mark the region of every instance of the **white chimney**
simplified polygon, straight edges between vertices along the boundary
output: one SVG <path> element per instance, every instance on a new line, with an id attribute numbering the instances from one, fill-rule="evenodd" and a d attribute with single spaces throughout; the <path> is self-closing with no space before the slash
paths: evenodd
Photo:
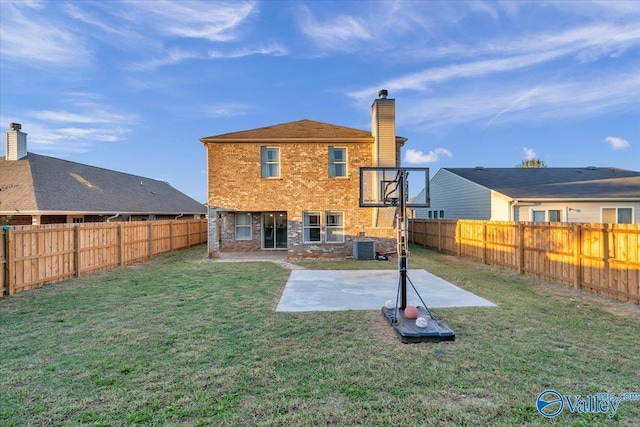
<path id="1" fill-rule="evenodd" d="M 397 157 L 397 151 L 395 129 L 395 99 L 387 99 L 388 91 L 384 89 L 379 91 L 379 98 L 375 100 L 372 106 L 372 134 L 374 138 L 374 146 L 373 150 L 374 164 L 380 167 L 395 167 L 399 166 L 399 160 Z"/>
<path id="2" fill-rule="evenodd" d="M 15 161 L 23 158 L 27 156 L 27 134 L 21 131 L 21 124 L 17 123 L 10 123 L 10 131 L 6 131 L 6 155 L 5 159 L 8 161 Z"/>

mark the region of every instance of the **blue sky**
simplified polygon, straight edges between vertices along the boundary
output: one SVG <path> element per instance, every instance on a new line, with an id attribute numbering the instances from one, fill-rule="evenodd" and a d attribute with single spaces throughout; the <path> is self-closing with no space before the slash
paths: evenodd
<path id="1" fill-rule="evenodd" d="M 640 171 L 640 1 L 504 1 L 265 1 L 261 2 L 117 1 L 0 1 L 0 125 L 5 132 L 11 122 L 21 123 L 28 134 L 28 150 L 37 153 L 166 181 L 198 201 L 206 202 L 206 152 L 199 138 L 298 120 L 307 119 L 370 130 L 370 107 L 380 88 L 396 99 L 397 134 L 409 138 L 403 150 L 403 165 L 429 167 L 432 176 L 442 167 L 512 167 L 529 158 L 541 158 L 549 167 L 610 166 Z"/>

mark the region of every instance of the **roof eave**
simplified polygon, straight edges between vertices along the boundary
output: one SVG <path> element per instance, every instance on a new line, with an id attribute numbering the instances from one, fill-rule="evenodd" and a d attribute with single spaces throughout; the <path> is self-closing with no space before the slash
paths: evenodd
<path id="1" fill-rule="evenodd" d="M 342 137 L 318 138 L 315 137 L 311 138 L 223 138 L 208 137 L 199 139 L 203 144 L 216 143 L 261 143 L 265 142 L 282 143 L 300 143 L 302 142 L 307 143 L 328 142 L 351 143 L 373 143 L 373 137 L 344 138 Z"/>
<path id="2" fill-rule="evenodd" d="M 574 197 L 568 198 L 556 197 L 552 198 L 546 197 L 510 197 L 513 201 L 518 202 L 629 202 L 640 203 L 640 197 L 592 197 L 578 198 Z"/>

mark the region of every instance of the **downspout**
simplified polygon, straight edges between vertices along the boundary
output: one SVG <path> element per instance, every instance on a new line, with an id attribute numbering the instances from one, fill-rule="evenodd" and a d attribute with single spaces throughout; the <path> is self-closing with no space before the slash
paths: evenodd
<path id="1" fill-rule="evenodd" d="M 120 217 L 120 213 L 116 213 L 114 216 L 108 217 L 106 221 L 107 223 L 111 221 L 110 220 L 117 218 L 119 215 Z"/>
<path id="2" fill-rule="evenodd" d="M 181 213 L 181 214 L 175 217 L 174 220 L 176 220 L 181 217 L 184 216 L 184 213 Z"/>

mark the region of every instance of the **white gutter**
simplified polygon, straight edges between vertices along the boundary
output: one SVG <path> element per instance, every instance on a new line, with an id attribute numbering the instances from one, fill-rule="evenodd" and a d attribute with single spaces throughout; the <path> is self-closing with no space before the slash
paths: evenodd
<path id="1" fill-rule="evenodd" d="M 111 219 L 114 219 L 118 217 L 119 215 L 120 217 L 120 213 L 116 213 L 115 215 L 107 218 L 106 221 L 107 223 L 110 222 Z"/>

